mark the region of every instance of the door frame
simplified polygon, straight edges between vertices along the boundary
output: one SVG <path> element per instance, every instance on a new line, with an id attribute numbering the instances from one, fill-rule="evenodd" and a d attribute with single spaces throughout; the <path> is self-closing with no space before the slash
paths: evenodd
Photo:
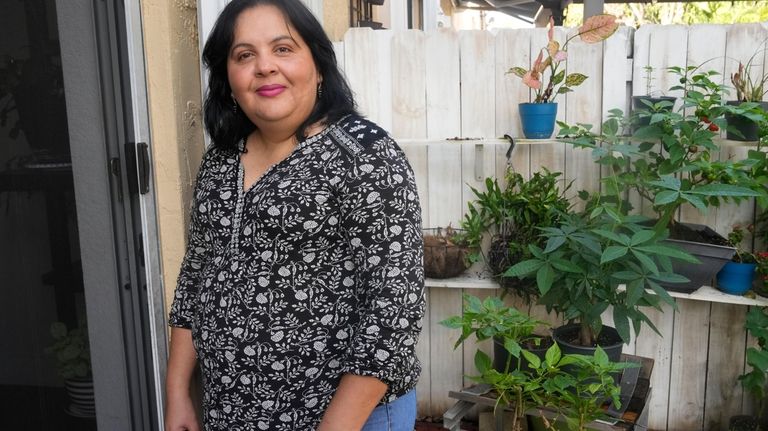
<path id="1" fill-rule="evenodd" d="M 153 188 L 143 195 L 132 194 L 127 173 L 136 163 L 135 159 L 128 160 L 127 149 L 138 142 L 150 144 L 139 2 L 129 2 L 125 10 L 122 1 L 56 0 L 75 190 L 77 215 L 97 412 L 97 427 L 102 430 L 161 430 L 162 416 L 161 376 L 165 375 L 166 341 L 164 310 Z"/>

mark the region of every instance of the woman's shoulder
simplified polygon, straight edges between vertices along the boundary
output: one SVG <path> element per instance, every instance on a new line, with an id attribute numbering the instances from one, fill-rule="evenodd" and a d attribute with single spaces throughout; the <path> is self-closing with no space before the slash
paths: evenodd
<path id="1" fill-rule="evenodd" d="M 200 172 L 211 171 L 219 171 L 223 165 L 236 165 L 238 156 L 236 152 L 229 148 L 222 148 L 216 145 L 211 144 L 206 147 L 200 165 Z"/>
<path id="2" fill-rule="evenodd" d="M 238 155 L 239 151 L 236 151 L 235 148 L 223 147 L 213 144 L 207 146 L 203 155 L 203 162 L 219 162 L 225 161 L 228 159 L 236 159 Z M 241 148 L 242 143 L 238 143 L 237 148 Z"/>
<path id="3" fill-rule="evenodd" d="M 329 135 L 334 142 L 348 152 L 351 156 L 358 156 L 371 150 L 375 150 L 383 145 L 388 146 L 397 146 L 387 131 L 372 121 L 361 116 L 352 114 L 340 119 L 329 127 Z"/>

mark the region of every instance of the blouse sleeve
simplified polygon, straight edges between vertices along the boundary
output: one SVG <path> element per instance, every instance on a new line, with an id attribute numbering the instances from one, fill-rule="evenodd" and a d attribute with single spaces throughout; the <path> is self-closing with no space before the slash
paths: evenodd
<path id="1" fill-rule="evenodd" d="M 178 278 L 169 317 L 169 326 L 191 329 L 198 289 L 201 282 L 202 271 L 209 257 L 210 252 L 207 246 L 210 242 L 205 229 L 200 220 L 199 196 L 204 185 L 205 172 L 209 168 L 212 151 L 208 151 L 204 156 L 197 175 L 189 223 L 186 250 Z"/>
<path id="2" fill-rule="evenodd" d="M 421 229 L 421 212 L 413 173 L 402 151 L 391 138 L 387 137 L 374 143 L 355 158 L 346 179 L 345 195 L 342 199 L 342 228 L 352 248 L 356 270 L 356 292 L 360 302 L 360 321 L 355 331 L 342 372 L 375 377 L 389 385 L 412 376 L 419 366 L 415 351 L 425 309 L 423 263 L 423 247 Z"/>

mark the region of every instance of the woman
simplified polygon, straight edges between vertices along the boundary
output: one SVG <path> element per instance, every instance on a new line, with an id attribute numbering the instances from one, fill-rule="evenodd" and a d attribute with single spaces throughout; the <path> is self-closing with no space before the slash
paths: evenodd
<path id="1" fill-rule="evenodd" d="M 413 174 L 401 150 L 383 130 L 356 114 L 350 89 L 338 69 L 331 44 L 318 22 L 298 0 L 234 0 L 223 10 L 204 48 L 203 59 L 211 74 L 205 106 L 205 124 L 213 143 L 205 155 L 197 179 L 186 257 L 182 265 L 170 317 L 172 329 L 167 384 L 166 430 L 199 430 L 188 388 L 195 363 L 201 364 L 204 392 L 202 419 L 205 430 L 412 430 L 415 419 L 415 386 L 421 368 L 414 352 L 424 310 L 420 211 Z"/>

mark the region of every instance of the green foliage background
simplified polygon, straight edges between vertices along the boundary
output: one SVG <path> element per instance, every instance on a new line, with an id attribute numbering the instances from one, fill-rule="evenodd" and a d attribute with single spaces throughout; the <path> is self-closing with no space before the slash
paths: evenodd
<path id="1" fill-rule="evenodd" d="M 731 1 L 672 3 L 645 3 L 605 4 L 605 12 L 617 16 L 623 24 L 636 27 L 645 24 L 695 24 L 702 23 L 723 24 L 761 22 L 768 21 L 768 1 L 763 0 L 759 1 Z M 583 4 L 571 4 L 566 11 L 565 27 L 577 27 L 581 24 L 583 15 Z"/>

